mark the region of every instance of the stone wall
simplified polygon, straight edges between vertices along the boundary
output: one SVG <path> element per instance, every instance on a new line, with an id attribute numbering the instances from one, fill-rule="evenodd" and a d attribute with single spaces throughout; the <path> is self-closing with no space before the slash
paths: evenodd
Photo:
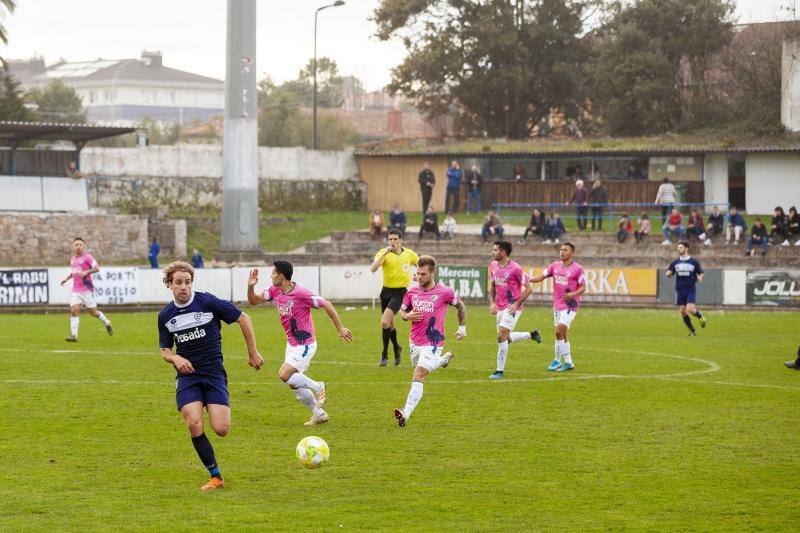
<path id="1" fill-rule="evenodd" d="M 71 247 L 74 237 L 79 236 L 86 240 L 87 248 L 96 258 L 100 264 L 125 263 L 146 257 L 148 248 L 148 222 L 146 218 L 133 215 L 104 215 L 86 214 L 1 212 L 0 217 L 0 265 L 9 266 L 44 265 L 68 265 L 72 251 Z"/>
<path id="2" fill-rule="evenodd" d="M 91 207 L 137 209 L 161 206 L 180 211 L 217 210 L 221 208 L 222 183 L 221 178 L 139 177 L 122 177 L 96 176 L 87 178 L 90 203 Z M 259 202 L 262 210 L 308 211 L 321 209 L 358 210 L 366 209 L 367 185 L 359 179 L 341 180 L 275 180 L 259 179 Z"/>
<path id="3" fill-rule="evenodd" d="M 188 258 L 191 254 L 187 253 L 187 224 L 185 219 L 171 219 L 167 220 L 150 221 L 148 227 L 149 231 L 148 240 L 149 243 L 153 237 L 157 237 L 161 248 L 161 254 L 169 255 L 181 258 Z"/>

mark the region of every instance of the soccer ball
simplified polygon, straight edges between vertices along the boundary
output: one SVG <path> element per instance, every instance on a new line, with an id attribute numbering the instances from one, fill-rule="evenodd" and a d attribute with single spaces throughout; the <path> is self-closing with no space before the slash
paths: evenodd
<path id="1" fill-rule="evenodd" d="M 322 438 L 314 436 L 309 436 L 302 439 L 296 446 L 296 455 L 301 464 L 306 468 L 315 469 L 325 465 L 329 461 L 330 455 L 330 450 L 328 445 Z"/>

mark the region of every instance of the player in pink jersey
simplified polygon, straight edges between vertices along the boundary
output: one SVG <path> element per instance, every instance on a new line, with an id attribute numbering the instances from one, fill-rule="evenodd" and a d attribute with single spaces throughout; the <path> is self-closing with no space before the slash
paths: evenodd
<path id="1" fill-rule="evenodd" d="M 328 301 L 291 281 L 294 269 L 288 261 L 275 261 L 271 276 L 272 286 L 258 295 L 255 291 L 255 286 L 258 282 L 259 269 L 252 269 L 248 281 L 248 301 L 253 305 L 269 302 L 273 303 L 278 311 L 287 337 L 284 362 L 279 371 L 279 376 L 294 392 L 298 400 L 311 411 L 312 416 L 304 425 L 311 426 L 324 423 L 329 420 L 329 416 L 322 408 L 326 400 L 326 383 L 312 380 L 306 374 L 317 348 L 314 332 L 314 325 L 310 310 L 321 308 L 325 310 L 336 328 L 341 339 L 348 343 L 352 341 L 352 332 L 342 325 L 340 318 L 333 305 Z"/>
<path id="2" fill-rule="evenodd" d="M 532 288 L 526 275 L 519 264 L 509 258 L 513 247 L 509 241 L 495 241 L 492 252 L 493 260 L 489 266 L 489 286 L 490 312 L 496 316 L 497 339 L 498 345 L 496 370 L 488 377 L 492 379 L 503 379 L 510 343 L 531 339 L 541 344 L 541 335 L 538 329 L 528 332 L 517 332 L 513 331 L 522 313 L 523 304 L 532 292 Z"/>
<path id="3" fill-rule="evenodd" d="M 77 343 L 78 339 L 81 303 L 86 307 L 89 314 L 99 319 L 104 325 L 109 335 L 113 335 L 113 328 L 111 323 L 103 313 L 98 310 L 94 295 L 94 286 L 92 282 L 91 274 L 100 271 L 99 265 L 93 256 L 86 251 L 85 241 L 80 237 L 76 237 L 72 242 L 73 254 L 70 261 L 70 274 L 61 281 L 62 286 L 69 280 L 73 280 L 72 292 L 70 303 L 71 316 L 70 321 L 70 327 L 71 335 L 64 340 Z"/>
<path id="4" fill-rule="evenodd" d="M 400 427 L 404 426 L 423 396 L 423 383 L 428 374 L 440 367 L 447 367 L 454 355 L 450 352 L 442 353 L 446 334 L 444 329 L 447 304 L 456 307 L 459 325 L 455 340 L 460 340 L 466 336 L 466 307 L 453 289 L 435 281 L 436 260 L 430 256 L 419 256 L 417 265 L 416 279 L 420 285 L 408 290 L 404 296 L 400 312 L 402 319 L 412 321 L 409 346 L 409 351 L 414 369 L 411 386 L 404 409 L 394 409 L 394 415 Z"/>
<path id="5" fill-rule="evenodd" d="M 587 287 L 583 266 L 573 261 L 574 244 L 567 242 L 560 246 L 560 261 L 552 263 L 542 273 L 532 278 L 532 283 L 538 283 L 549 277 L 553 277 L 554 321 L 556 338 L 555 347 L 555 357 L 547 370 L 562 372 L 574 369 L 567 332 L 578 311 L 581 295 L 585 292 Z"/>

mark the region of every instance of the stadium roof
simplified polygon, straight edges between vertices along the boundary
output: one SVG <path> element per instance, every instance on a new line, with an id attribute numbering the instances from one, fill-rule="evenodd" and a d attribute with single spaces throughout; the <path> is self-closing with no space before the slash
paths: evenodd
<path id="1" fill-rule="evenodd" d="M 119 127 L 66 123 L 31 122 L 9 121 L 0 121 L 0 140 L 6 141 L 10 144 L 31 140 L 65 140 L 77 143 L 83 143 L 93 140 L 134 132 L 136 128 L 126 127 Z"/>
<path id="2" fill-rule="evenodd" d="M 800 135 L 790 134 L 766 137 L 735 137 L 728 135 L 669 135 L 650 137 L 515 141 L 500 139 L 443 140 L 439 139 L 411 139 L 359 145 L 354 152 L 356 156 L 391 157 L 450 157 L 454 156 L 482 158 L 605 156 L 691 156 L 712 153 L 746 153 L 800 152 Z"/>

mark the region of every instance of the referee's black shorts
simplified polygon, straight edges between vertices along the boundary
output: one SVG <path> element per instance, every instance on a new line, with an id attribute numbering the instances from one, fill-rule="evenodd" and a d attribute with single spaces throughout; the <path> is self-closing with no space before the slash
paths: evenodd
<path id="1" fill-rule="evenodd" d="M 403 298 L 407 291 L 407 288 L 395 288 L 383 287 L 380 295 L 381 307 L 382 313 L 388 308 L 392 310 L 396 315 L 402 304 Z"/>

